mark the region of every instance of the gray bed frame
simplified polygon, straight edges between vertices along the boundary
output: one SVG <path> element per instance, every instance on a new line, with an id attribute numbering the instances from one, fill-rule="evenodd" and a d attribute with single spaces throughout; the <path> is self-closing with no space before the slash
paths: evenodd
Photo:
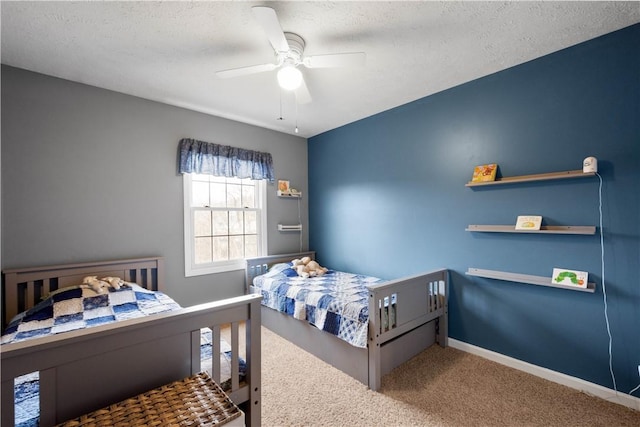
<path id="1" fill-rule="evenodd" d="M 136 319 L 0 346 L 2 427 L 14 425 L 14 378 L 24 374 L 40 371 L 40 426 L 51 426 L 200 372 L 200 328 L 210 327 L 215 337 L 219 337 L 221 328 L 230 328 L 232 356 L 231 388 L 226 394 L 245 412 L 245 421 L 248 426 L 259 426 L 261 422 L 261 324 L 260 295 L 245 295 Z M 163 290 L 163 257 L 146 258 L 9 270 L 3 271 L 4 315 L 5 323 L 19 308 L 27 309 L 37 303 L 39 296 L 55 289 L 80 283 L 86 275 L 117 276 L 150 289 Z M 241 342 L 245 343 L 246 377 L 244 381 L 240 381 L 238 357 Z M 220 358 L 213 357 L 212 378 L 220 383 Z M 220 354 L 219 339 L 213 339 L 213 354 Z M 245 325 L 246 334 L 243 338 L 239 333 L 241 324 Z"/>
<path id="2" fill-rule="evenodd" d="M 374 391 L 380 390 L 382 376 L 435 343 L 445 348 L 448 343 L 447 298 L 449 275 L 446 268 L 369 286 L 368 348 L 355 347 L 333 335 L 320 330 L 307 323 L 262 305 L 263 325 L 293 343 L 360 381 Z M 254 294 L 253 278 L 264 273 L 275 263 L 288 262 L 295 258 L 308 256 L 315 260 L 315 251 L 304 252 L 247 259 L 245 278 L 247 293 Z M 385 306 L 384 300 L 393 296 L 397 299 L 394 306 Z"/>

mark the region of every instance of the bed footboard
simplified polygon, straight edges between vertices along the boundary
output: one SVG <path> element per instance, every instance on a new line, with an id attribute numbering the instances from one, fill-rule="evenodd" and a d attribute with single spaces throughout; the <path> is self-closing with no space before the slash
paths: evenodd
<path id="1" fill-rule="evenodd" d="M 381 384 L 381 377 L 395 367 L 414 356 L 432 344 L 434 339 L 443 347 L 447 346 L 448 340 L 447 303 L 448 281 L 448 270 L 443 269 L 370 286 L 369 291 L 369 387 L 373 390 L 378 390 Z M 386 364 L 382 353 L 386 345 L 388 353 L 394 355 Z M 405 339 L 411 335 L 411 339 Z"/>
<path id="2" fill-rule="evenodd" d="M 40 372 L 40 425 L 45 427 L 76 417 L 174 381 L 200 372 L 200 328 L 209 327 L 216 333 L 222 325 L 231 324 L 233 360 L 238 356 L 238 323 L 246 323 L 246 380 L 240 383 L 236 361 L 233 367 L 229 397 L 246 412 L 247 425 L 260 426 L 261 384 L 260 366 L 261 362 L 261 328 L 260 295 L 248 295 L 186 308 L 179 310 L 58 335 L 0 346 L 1 374 L 1 401 L 2 407 L 1 426 L 14 426 L 14 378 L 35 371 Z"/>

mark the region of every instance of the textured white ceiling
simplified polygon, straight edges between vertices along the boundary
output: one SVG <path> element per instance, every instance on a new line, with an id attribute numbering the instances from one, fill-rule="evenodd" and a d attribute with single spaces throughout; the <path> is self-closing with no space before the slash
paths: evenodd
<path id="1" fill-rule="evenodd" d="M 1 60 L 5 64 L 293 134 L 297 122 L 301 136 L 309 137 L 374 114 L 639 22 L 640 6 L 639 2 L 398 2 L 254 2 L 250 1 L 216 2 L 17 2 L 1 1 Z M 254 19 L 250 8 L 255 5 L 268 5 L 276 10 L 284 31 L 296 32 L 306 40 L 306 55 L 364 51 L 367 55 L 366 67 L 353 69 L 302 69 L 314 102 L 296 107 L 294 95 L 278 90 L 274 71 L 231 79 L 219 79 L 214 75 L 216 70 L 273 62 L 274 55 L 262 29 Z"/>

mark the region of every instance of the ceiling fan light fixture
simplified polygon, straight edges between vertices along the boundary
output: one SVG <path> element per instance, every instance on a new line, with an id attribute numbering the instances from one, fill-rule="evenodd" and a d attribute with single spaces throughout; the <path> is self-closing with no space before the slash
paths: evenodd
<path id="1" fill-rule="evenodd" d="M 287 90 L 291 91 L 299 88 L 302 82 L 302 74 L 300 70 L 291 64 L 286 64 L 278 71 L 277 76 L 278 82 L 281 88 Z"/>

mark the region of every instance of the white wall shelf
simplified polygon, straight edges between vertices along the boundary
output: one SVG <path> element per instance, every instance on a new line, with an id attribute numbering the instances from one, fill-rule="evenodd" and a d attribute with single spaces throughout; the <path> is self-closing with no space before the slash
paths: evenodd
<path id="1" fill-rule="evenodd" d="M 541 226 L 540 230 L 516 230 L 514 225 L 470 225 L 464 230 L 474 232 L 512 233 L 549 234 L 562 234 L 585 235 L 594 235 L 596 230 L 596 226 Z"/>
<path id="2" fill-rule="evenodd" d="M 472 187 L 496 185 L 518 183 L 523 182 L 546 181 L 551 180 L 568 179 L 583 178 L 595 176 L 595 173 L 585 173 L 581 170 L 573 170 L 567 171 L 530 175 L 507 177 L 498 178 L 494 181 L 476 182 L 469 182 L 464 186 Z"/>
<path id="3" fill-rule="evenodd" d="M 506 272 L 501 271 L 489 270 L 474 268 L 468 268 L 466 274 L 472 276 L 521 283 L 564 289 L 593 293 L 595 292 L 595 283 L 591 282 L 588 282 L 587 287 L 583 288 L 559 284 L 552 283 L 552 279 L 548 277 L 537 276 Z"/>
<path id="4" fill-rule="evenodd" d="M 301 232 L 302 230 L 302 225 L 300 224 L 293 224 L 289 225 L 283 224 L 278 224 L 278 231 L 287 232 Z"/>
<path id="5" fill-rule="evenodd" d="M 298 199 L 302 197 L 302 193 L 298 192 L 299 193 L 285 193 L 278 190 L 277 192 L 277 196 L 283 198 L 293 198 Z"/>

